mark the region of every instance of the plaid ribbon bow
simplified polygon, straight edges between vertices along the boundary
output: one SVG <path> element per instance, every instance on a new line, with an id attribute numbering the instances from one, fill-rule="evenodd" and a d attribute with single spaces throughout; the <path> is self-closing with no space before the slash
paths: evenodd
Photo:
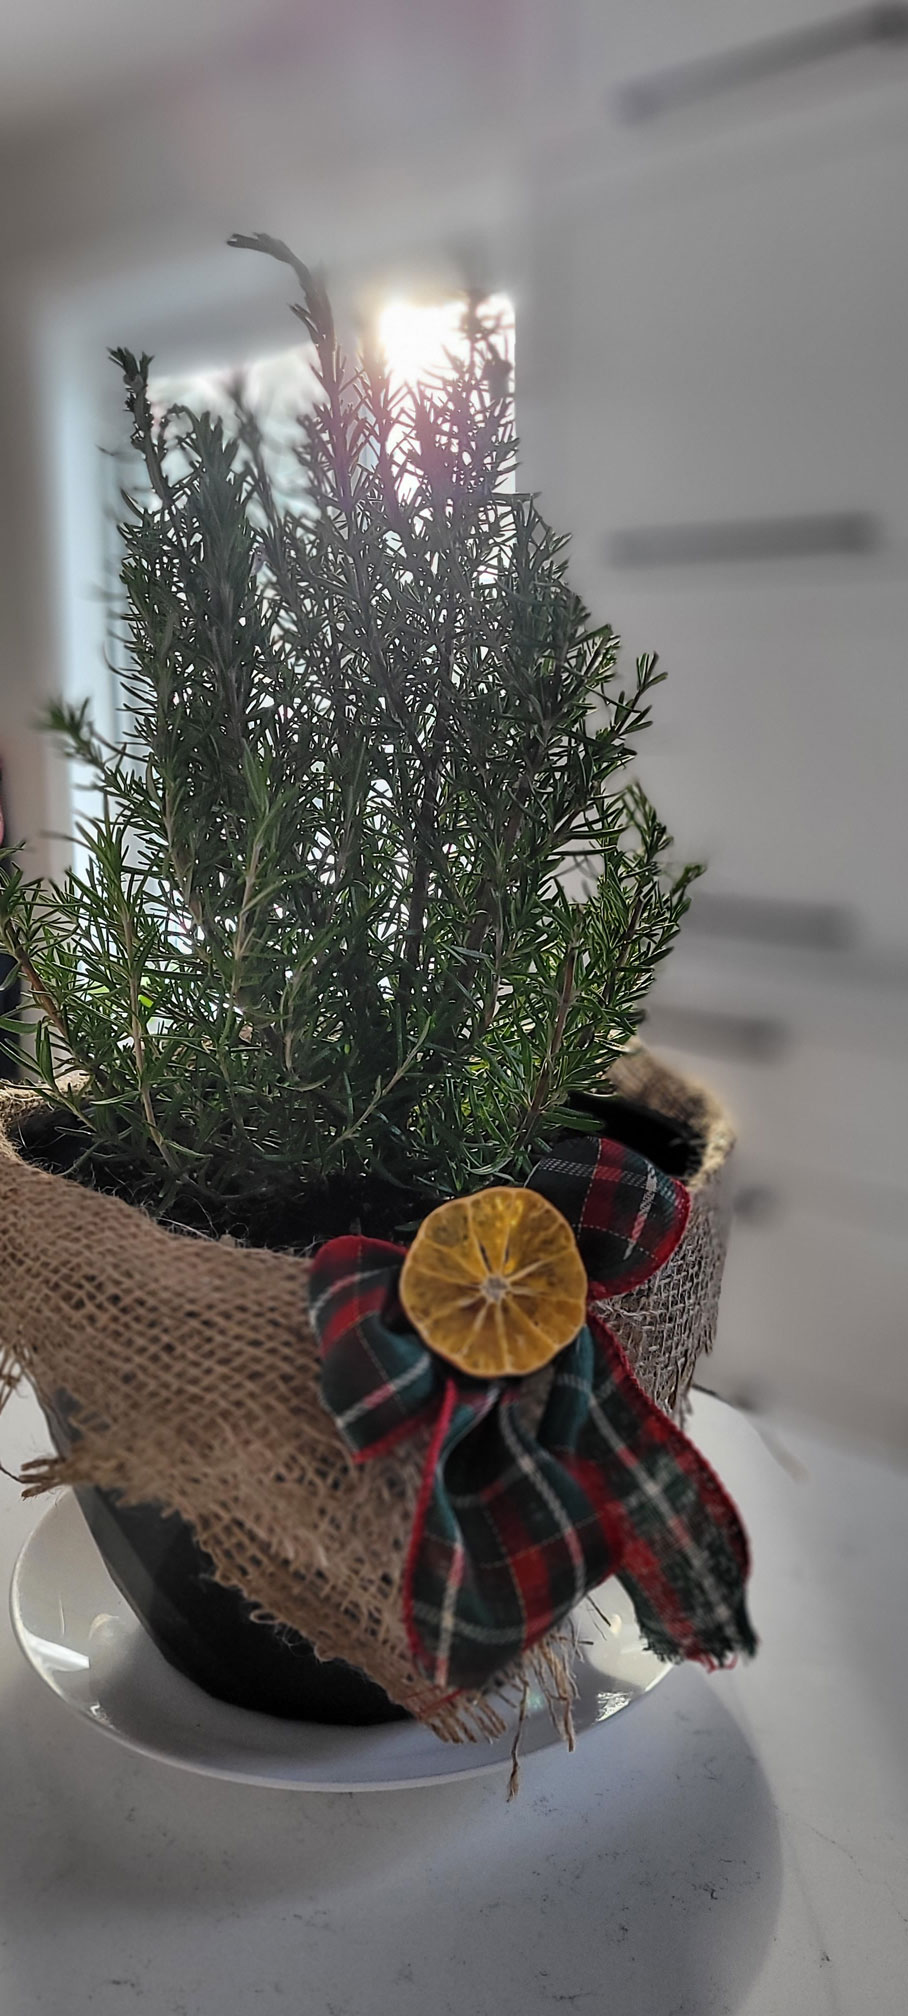
<path id="1" fill-rule="evenodd" d="M 593 1303 L 638 1286 L 661 1266 L 681 1239 L 691 1204 L 687 1190 L 639 1154 L 608 1139 L 586 1136 L 539 1164 L 529 1181 L 569 1218 L 591 1277 L 586 1325 L 554 1361 L 551 1391 L 535 1434 L 520 1416 L 521 1380 L 481 1381 L 462 1374 L 434 1355 L 411 1329 L 396 1294 L 403 1249 L 356 1235 L 332 1240 L 316 1253 L 310 1277 L 310 1312 L 320 1348 L 323 1399 L 358 1464 L 383 1455 L 422 1424 L 433 1423 L 404 1577 L 404 1615 L 411 1653 L 418 1668 L 441 1690 L 480 1690 L 570 1612 L 584 1595 L 611 1574 L 619 1574 L 634 1603 L 642 1635 L 660 1656 L 721 1664 L 756 1644 L 745 1607 L 748 1545 L 734 1506 L 694 1446 L 640 1388 L 618 1341 L 596 1313 Z"/>

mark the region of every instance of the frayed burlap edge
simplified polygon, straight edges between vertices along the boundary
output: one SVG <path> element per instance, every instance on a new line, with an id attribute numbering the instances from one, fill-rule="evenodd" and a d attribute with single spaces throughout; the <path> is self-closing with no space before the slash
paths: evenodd
<path id="1" fill-rule="evenodd" d="M 698 1359 L 713 1348 L 733 1200 L 734 1169 L 732 1124 L 722 1105 L 707 1088 L 679 1074 L 639 1043 L 630 1046 L 611 1069 L 612 1084 L 623 1096 L 637 1100 L 690 1128 L 701 1146 L 696 1170 L 686 1178 L 692 1199 L 685 1235 L 668 1262 L 640 1289 L 597 1305 L 605 1321 L 624 1347 L 641 1385 L 665 1412 L 682 1421 Z"/>
<path id="2" fill-rule="evenodd" d="M 217 1581 L 245 1592 L 264 1623 L 301 1631 L 322 1658 L 341 1657 L 366 1671 L 398 1703 L 448 1741 L 498 1737 L 520 1716 L 530 1688 L 541 1694 L 570 1742 L 575 1648 L 571 1629 L 555 1630 L 481 1695 L 443 1697 L 413 1669 L 402 1623 L 401 1587 L 427 1436 L 417 1436 L 364 1471 L 355 1469 L 320 1399 L 316 1346 L 308 1321 L 305 1260 L 167 1232 L 134 1208 L 23 1163 L 16 1146 L 22 1119 L 40 1103 L 32 1092 L 0 1090 L 0 1223 L 4 1244 L 4 1291 L 0 1314 L 0 1403 L 23 1377 L 51 1411 L 62 1392 L 76 1400 L 79 1443 L 69 1455 L 34 1461 L 22 1481 L 29 1495 L 69 1483 L 117 1490 L 127 1503 L 153 1502 L 187 1520 L 211 1559 Z M 654 1300 L 659 1281 L 606 1309 L 648 1390 L 664 1406 L 667 1384 L 678 1401 L 693 1369 L 690 1346 L 673 1372 L 672 1354 L 681 1352 L 685 1273 L 682 1268 L 664 1305 Z M 637 1049 L 618 1063 L 616 1088 L 692 1120 L 702 1133 L 705 1151 L 691 1190 L 705 1195 L 704 1222 L 711 1225 L 710 1181 L 724 1167 L 729 1135 L 716 1104 Z M 697 1329 L 696 1351 L 711 1340 L 688 1297 L 686 1322 Z M 703 1290 L 703 1263 L 695 1241 L 691 1281 Z M 544 1390 L 527 1381 L 526 1407 L 536 1413 Z M 659 1323 L 670 1319 L 671 1349 L 659 1344 Z M 670 1267 L 690 1244 L 688 1231 Z"/>

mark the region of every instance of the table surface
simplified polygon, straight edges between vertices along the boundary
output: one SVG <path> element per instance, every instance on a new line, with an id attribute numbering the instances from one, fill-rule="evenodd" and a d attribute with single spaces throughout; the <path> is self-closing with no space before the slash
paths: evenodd
<path id="1" fill-rule="evenodd" d="M 5 1617 L 0 1623 L 0 2016 L 299 2016 L 555 2016 L 558 2010 L 626 2016 L 903 2016 L 908 2003 L 908 1745 L 906 1734 L 908 1476 L 884 1461 L 785 1424 L 771 1436 L 721 1402 L 698 1394 L 690 1430 L 737 1498 L 753 1540 L 752 1609 L 763 1647 L 752 1665 L 712 1676 L 684 1667 L 637 1705 L 584 1736 L 573 1757 L 556 1748 L 525 1761 L 519 1798 L 506 1804 L 506 1773 L 429 1789 L 368 1795 L 277 1792 L 206 1780 L 129 1753 L 67 1712 L 24 1663 Z M 19 1547 L 42 1510 L 0 1476 L 0 1557 L 7 1582 Z M 31 1401 L 14 1401 L 0 1428 L 0 1457 L 10 1470 L 46 1441 Z"/>

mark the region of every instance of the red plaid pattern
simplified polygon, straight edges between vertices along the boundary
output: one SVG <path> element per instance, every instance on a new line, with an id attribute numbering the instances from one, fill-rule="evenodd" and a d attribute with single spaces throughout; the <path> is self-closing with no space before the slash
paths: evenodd
<path id="1" fill-rule="evenodd" d="M 414 1661 L 438 1687 L 449 1690 L 484 1688 L 610 1573 L 620 1574 L 633 1598 L 643 1634 L 663 1656 L 719 1664 L 756 1646 L 743 1595 L 749 1564 L 746 1540 L 734 1507 L 697 1451 L 641 1390 L 616 1339 L 590 1308 L 587 1325 L 554 1362 L 552 1390 L 535 1436 L 520 1419 L 520 1381 L 482 1382 L 451 1371 L 409 1328 L 396 1294 L 402 1250 L 360 1237 L 331 1241 L 315 1256 L 309 1302 L 321 1352 L 323 1398 L 359 1463 L 383 1454 L 419 1423 L 434 1419 L 403 1585 L 405 1620 Z M 627 1148 L 593 1140 L 592 1152 L 541 1164 L 532 1181 L 575 1223 L 585 1259 L 594 1241 L 598 1294 L 619 1292 L 647 1277 L 677 1244 L 687 1219 L 688 1193 Z"/>
<path id="2" fill-rule="evenodd" d="M 539 1162 L 528 1180 L 528 1187 L 538 1190 L 565 1216 L 574 1230 L 589 1278 L 601 1284 L 609 1296 L 630 1291 L 648 1279 L 668 1258 L 683 1236 L 690 1208 L 690 1195 L 686 1187 L 630 1148 L 605 1137 L 580 1135 Z"/>

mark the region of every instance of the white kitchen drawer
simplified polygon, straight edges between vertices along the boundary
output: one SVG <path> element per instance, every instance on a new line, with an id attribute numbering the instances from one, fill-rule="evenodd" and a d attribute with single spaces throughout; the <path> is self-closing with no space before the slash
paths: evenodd
<path id="1" fill-rule="evenodd" d="M 860 501 L 867 476 L 884 504 L 905 498 L 899 450 L 908 422 L 899 393 L 908 276 L 902 251 L 907 121 L 876 124 L 870 106 L 864 128 L 839 139 L 807 134 L 799 151 L 768 146 L 729 162 L 719 146 L 624 177 L 605 172 L 580 188 L 550 182 L 540 190 L 533 231 L 524 377 L 548 328 L 557 331 L 572 374 L 550 389 L 575 407 L 569 456 L 594 473 L 593 498 L 605 526 L 649 522 L 656 506 L 664 517 L 697 517 L 718 504 L 737 512 L 777 507 L 780 488 L 816 509 Z M 570 290 L 548 288 L 549 265 L 572 277 Z"/>
<path id="2" fill-rule="evenodd" d="M 678 166 L 676 172 L 610 181 L 539 214 L 517 400 L 528 445 L 528 473 L 553 521 L 574 527 L 572 573 L 596 615 L 619 630 L 629 656 L 656 649 L 671 676 L 655 699 L 655 728 L 642 746 L 641 774 L 685 852 L 708 857 L 720 887 L 857 906 L 881 945 L 908 942 L 908 893 L 900 812 L 908 742 L 908 404 L 903 395 L 908 269 L 903 243 L 908 154 L 908 120 L 900 140 L 808 152 L 794 168 L 768 151 L 728 173 Z M 820 550 L 796 558 L 787 550 L 806 530 Z M 624 564 L 660 547 L 677 562 Z M 743 557 L 728 559 L 728 538 L 743 540 Z"/>
<path id="3" fill-rule="evenodd" d="M 582 142 L 603 161 L 619 163 L 660 150 L 683 149 L 704 140 L 770 144 L 776 129 L 827 112 L 866 114 L 868 102 L 896 95 L 904 73 L 904 38 L 897 8 L 855 6 L 853 0 L 683 0 L 562 0 L 556 9 L 546 0 L 534 0 L 520 11 L 515 40 L 521 51 L 535 113 L 534 133 L 570 159 Z"/>
<path id="4" fill-rule="evenodd" d="M 796 1407 L 836 1429 L 859 1432 L 908 1450 L 908 1242 L 903 1233 L 856 1224 L 783 1195 L 779 1211 L 763 1224 L 740 1222 L 734 1224 L 720 1308 L 718 1339 L 712 1359 L 700 1363 L 701 1382 L 753 1403 Z"/>
<path id="5" fill-rule="evenodd" d="M 737 1198 L 714 1357 L 699 1369 L 701 1380 L 734 1398 L 801 1408 L 836 1428 L 850 1427 L 908 1449 L 908 1074 L 905 1045 L 871 1049 L 794 1035 L 790 1043 L 761 1063 L 653 1043 L 674 1067 L 703 1080 L 724 1100 L 739 1130 L 735 1164 Z"/>
<path id="6" fill-rule="evenodd" d="M 866 574 L 828 564 L 757 569 L 732 583 L 717 570 L 699 570 L 706 578 L 671 588 L 603 576 L 592 598 L 597 612 L 621 631 L 629 659 L 640 650 L 657 648 L 670 676 L 654 697 L 654 725 L 640 740 L 640 776 L 675 835 L 681 855 L 708 861 L 712 886 L 754 895 L 807 899 L 853 909 L 872 941 L 908 948 L 908 895 L 902 810 L 908 748 L 908 576 L 870 566 Z"/>
<path id="7" fill-rule="evenodd" d="M 682 172 L 601 187 L 540 219 L 536 248 L 539 314 L 557 321 L 570 369 L 547 390 L 562 414 L 561 456 L 549 479 L 558 494 L 570 485 L 585 541 L 604 542 L 621 529 L 667 523 L 860 508 L 881 513 L 889 536 L 904 553 L 908 524 L 905 466 L 908 414 L 901 392 L 908 285 L 903 248 L 906 146 L 904 133 L 897 143 L 808 156 L 794 168 L 768 154 L 731 175 Z M 571 291 L 545 299 L 545 267 L 549 256 L 572 278 Z"/>
<path id="8" fill-rule="evenodd" d="M 861 1044 L 859 1028 L 851 1045 L 825 1040 L 809 1028 L 755 1013 L 750 1022 L 756 1036 L 765 1029 L 767 1048 L 762 1055 L 735 1054 L 736 1019 L 746 1047 L 747 1018 L 705 1010 L 702 1047 L 698 1052 L 695 1012 L 668 1006 L 662 1019 L 656 1009 L 645 1033 L 655 1049 L 679 1069 L 703 1080 L 723 1099 L 733 1116 L 740 1144 L 739 1162 L 751 1178 L 796 1196 L 800 1185 L 805 1196 L 858 1223 L 881 1223 L 902 1231 L 908 1253 L 908 1041 L 874 1049 Z M 684 1048 L 661 1041 L 660 1032 L 678 1034 L 679 1020 L 684 1034 Z M 908 1374 L 908 1309 L 906 1305 L 906 1378 Z M 711 1040 L 709 1013 L 716 1017 L 715 1040 Z M 669 996 L 669 971 L 664 992 Z"/>

